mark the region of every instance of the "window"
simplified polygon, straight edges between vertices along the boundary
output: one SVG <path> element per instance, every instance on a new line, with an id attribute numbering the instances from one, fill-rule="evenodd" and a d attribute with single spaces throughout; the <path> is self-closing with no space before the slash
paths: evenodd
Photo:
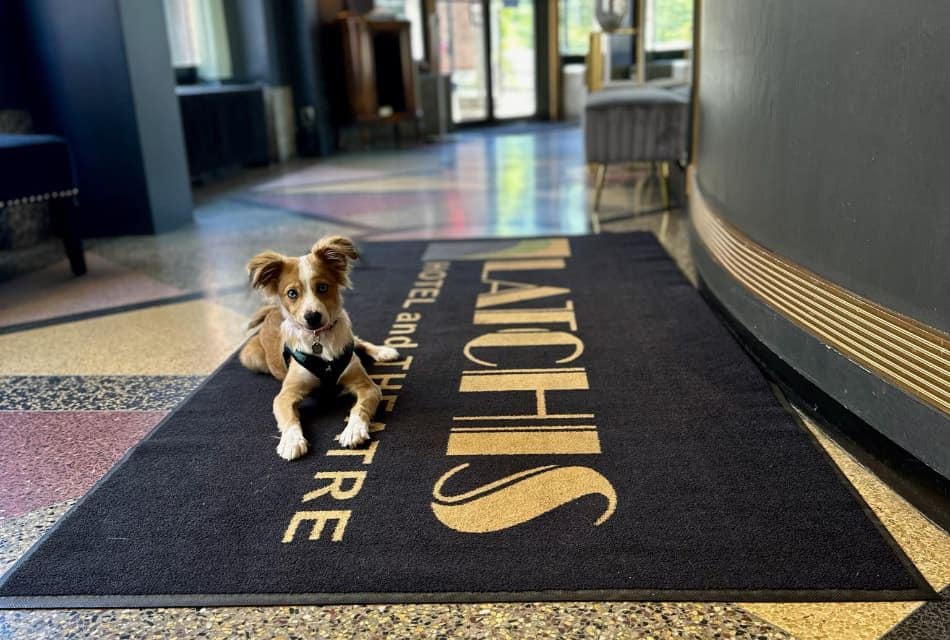
<path id="1" fill-rule="evenodd" d="M 691 49 L 692 43 L 693 0 L 646 0 L 645 40 L 644 44 L 647 51 L 670 51 Z M 595 0 L 559 0 L 559 43 L 561 56 L 582 56 L 587 54 L 589 43 L 589 35 L 592 30 L 600 30 L 595 17 Z M 630 20 L 629 14 L 635 10 L 636 0 L 630 0 L 626 25 Z"/>
<path id="2" fill-rule="evenodd" d="M 164 0 L 164 6 L 172 63 L 176 67 L 197 67 L 201 78 L 207 80 L 214 80 L 231 77 L 232 69 L 223 4 L 221 0 Z"/>
<path id="3" fill-rule="evenodd" d="M 646 0 L 646 37 L 644 45 L 647 51 L 665 51 L 686 50 L 692 48 L 693 0 Z"/>
<path id="4" fill-rule="evenodd" d="M 559 48 L 562 56 L 583 56 L 587 54 L 589 46 L 589 34 L 596 28 L 595 8 L 595 0 L 559 0 Z"/>
<path id="5" fill-rule="evenodd" d="M 185 0 L 165 0 L 164 5 L 173 66 L 177 67 L 198 66 L 202 60 L 199 51 L 198 24 L 199 20 L 197 4 Z"/>

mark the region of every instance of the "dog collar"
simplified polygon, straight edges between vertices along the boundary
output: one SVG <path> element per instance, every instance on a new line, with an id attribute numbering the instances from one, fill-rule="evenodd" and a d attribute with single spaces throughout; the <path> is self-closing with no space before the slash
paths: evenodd
<path id="1" fill-rule="evenodd" d="M 289 366 L 291 357 L 320 380 L 322 386 L 336 385 L 349 363 L 354 352 L 354 343 L 350 342 L 339 356 L 329 361 L 312 354 L 289 348 L 285 343 L 283 353 L 285 365 Z"/>
<path id="2" fill-rule="evenodd" d="M 323 352 L 323 347 L 320 341 L 323 334 L 333 329 L 339 320 L 339 318 L 331 324 L 320 329 L 314 330 L 303 328 L 303 330 L 308 331 L 312 334 L 312 338 L 313 342 L 311 348 L 314 354 L 319 355 Z"/>
<path id="3" fill-rule="evenodd" d="M 333 329 L 339 321 L 339 318 L 333 322 L 333 323 L 319 329 L 311 329 L 304 327 L 300 327 L 305 331 L 309 332 L 315 337 L 327 332 Z"/>

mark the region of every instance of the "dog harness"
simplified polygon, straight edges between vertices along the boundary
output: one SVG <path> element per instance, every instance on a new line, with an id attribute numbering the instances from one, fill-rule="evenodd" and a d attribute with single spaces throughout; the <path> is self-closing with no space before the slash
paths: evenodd
<path id="1" fill-rule="evenodd" d="M 336 386 L 341 376 L 350 362 L 354 351 L 354 343 L 350 342 L 336 359 L 328 361 L 315 355 L 291 349 L 285 345 L 283 351 L 285 365 L 289 366 L 291 357 L 320 380 L 322 387 Z"/>

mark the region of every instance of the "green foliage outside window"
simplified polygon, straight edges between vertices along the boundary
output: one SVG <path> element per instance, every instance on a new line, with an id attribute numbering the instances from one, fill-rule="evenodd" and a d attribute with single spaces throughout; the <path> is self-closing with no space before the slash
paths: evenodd
<path id="1" fill-rule="evenodd" d="M 652 36 L 647 43 L 648 49 L 690 48 L 692 40 L 692 30 L 693 0 L 652 0 L 652 12 L 648 12 L 648 19 L 652 22 L 648 26 L 648 30 Z"/>
<path id="2" fill-rule="evenodd" d="M 692 39 L 693 0 L 648 0 L 646 29 L 647 35 L 646 48 L 651 50 L 690 48 Z M 559 0 L 559 37 L 560 51 L 562 55 L 587 55 L 589 36 L 591 31 L 597 29 L 595 17 L 595 0 Z M 636 0 L 630 0 L 630 7 L 634 6 Z"/>
<path id="3" fill-rule="evenodd" d="M 595 21 L 594 0 L 559 0 L 559 29 L 560 51 L 561 55 L 586 55 L 589 44 L 589 34 L 594 29 Z"/>

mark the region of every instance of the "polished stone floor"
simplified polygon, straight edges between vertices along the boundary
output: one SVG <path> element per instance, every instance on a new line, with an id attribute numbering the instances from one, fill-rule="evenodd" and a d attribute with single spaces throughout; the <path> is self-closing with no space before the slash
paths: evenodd
<path id="1" fill-rule="evenodd" d="M 409 149 L 345 155 L 247 171 L 198 190 L 194 225 L 162 236 L 101 239 L 88 242 L 89 274 L 74 280 L 54 243 L 0 258 L 0 461 L 0 571 L 6 570 L 113 464 L 231 352 L 243 338 L 242 324 L 258 300 L 246 290 L 244 267 L 247 258 L 265 247 L 301 254 L 324 232 L 343 232 L 359 240 L 576 234 L 640 229 L 654 231 L 685 273 L 693 278 L 684 212 L 628 214 L 658 209 L 659 189 L 655 179 L 640 167 L 611 168 L 599 217 L 591 217 L 592 182 L 582 159 L 582 138 L 575 126 L 503 128 L 462 134 L 442 143 Z M 0 638 L 118 637 L 141 638 L 212 637 L 639 638 L 943 638 L 950 637 L 950 601 L 926 603 L 556 603 L 23 611 L 0 611 Z M 950 538 L 812 425 L 819 441 L 936 590 L 947 596 L 950 579 Z"/>

